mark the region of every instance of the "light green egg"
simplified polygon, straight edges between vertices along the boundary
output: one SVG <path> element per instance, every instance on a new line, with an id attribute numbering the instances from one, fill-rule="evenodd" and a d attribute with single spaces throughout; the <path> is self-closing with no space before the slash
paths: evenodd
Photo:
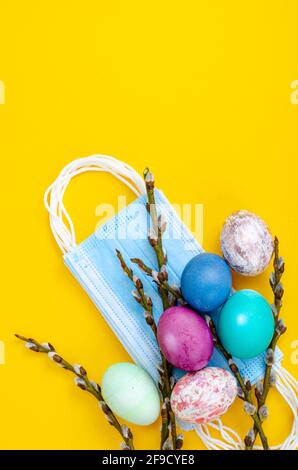
<path id="1" fill-rule="evenodd" d="M 128 422 L 144 426 L 152 424 L 158 418 L 160 411 L 160 402 L 159 393 L 154 382 L 148 373 L 140 367 L 131 363 L 117 363 L 108 368 L 105 373 L 102 380 L 102 394 L 104 399 L 115 414 Z"/>

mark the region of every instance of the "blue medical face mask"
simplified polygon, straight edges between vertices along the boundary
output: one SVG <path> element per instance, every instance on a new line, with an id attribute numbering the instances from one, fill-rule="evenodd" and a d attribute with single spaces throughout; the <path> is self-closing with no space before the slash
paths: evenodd
<path id="1" fill-rule="evenodd" d="M 146 194 L 142 195 L 102 226 L 88 238 L 65 254 L 64 261 L 73 274 L 84 288 L 133 360 L 147 370 L 154 379 L 158 379 L 157 366 L 160 362 L 159 350 L 151 330 L 146 323 L 142 306 L 137 303 L 131 293 L 133 287 L 130 280 L 123 273 L 116 255 L 116 249 L 120 250 L 129 265 L 131 258 L 141 258 L 147 266 L 156 267 L 156 260 L 154 251 L 148 242 L 149 217 L 146 207 Z M 163 238 L 163 244 L 168 256 L 168 271 L 170 283 L 178 286 L 185 266 L 192 258 L 203 251 L 200 245 L 180 219 L 175 211 L 162 192 L 156 189 L 156 201 L 158 208 L 158 213 L 162 213 L 168 222 L 166 231 Z M 253 384 L 264 376 L 264 359 L 261 355 L 253 359 L 245 361 L 234 359 L 238 366 L 243 376 L 248 378 Z M 153 300 L 155 321 L 157 322 L 163 310 L 161 301 L 155 283 L 135 266 L 133 267 L 138 277 L 142 280 L 145 291 Z M 226 361 L 219 352 L 215 349 L 209 365 L 228 368 Z M 216 323 L 219 312 L 215 312 L 211 315 Z M 176 370 L 174 376 L 179 377 L 185 372 Z M 281 352 L 277 351 L 277 361 L 282 358 Z M 144 192 L 143 181 L 139 192 Z M 71 166 L 71 176 L 75 172 Z M 64 180 L 70 181 L 63 175 Z M 59 237 L 63 239 L 63 232 Z M 62 183 L 59 188 L 64 188 Z"/>
<path id="2" fill-rule="evenodd" d="M 156 366 L 161 362 L 156 341 L 145 320 L 143 307 L 136 302 L 131 293 L 133 287 L 128 277 L 124 276 L 115 253 L 118 248 L 129 265 L 130 259 L 135 257 L 143 260 L 145 264 L 157 269 L 154 251 L 148 242 L 148 213 L 146 209 L 146 195 L 143 195 L 124 209 L 63 258 L 66 264 L 85 289 L 134 361 L 148 371 L 157 381 L 158 377 Z M 167 232 L 163 239 L 163 245 L 168 256 L 168 261 L 167 265 L 170 283 L 178 286 L 184 268 L 190 259 L 202 252 L 202 248 L 176 214 L 169 202 L 161 191 L 156 191 L 156 201 L 159 213 L 163 213 L 168 221 Z M 265 360 L 261 355 L 253 359 L 246 361 L 235 359 L 242 375 L 248 378 L 253 384 L 263 377 Z M 143 283 L 145 292 L 151 297 L 154 307 L 154 316 L 156 323 L 163 311 L 162 304 L 156 286 L 152 279 L 141 272 L 136 266 L 132 266 L 136 273 Z M 227 363 L 220 353 L 215 349 L 209 364 L 228 369 Z M 219 312 L 215 312 L 211 315 L 216 324 Z M 178 378 L 184 373 L 176 369 L 175 374 Z M 277 359 L 281 358 L 280 351 Z"/>

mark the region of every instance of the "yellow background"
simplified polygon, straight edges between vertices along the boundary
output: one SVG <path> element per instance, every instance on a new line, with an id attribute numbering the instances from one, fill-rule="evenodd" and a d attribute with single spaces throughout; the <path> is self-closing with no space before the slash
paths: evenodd
<path id="1" fill-rule="evenodd" d="M 58 368 L 44 356 L 28 352 L 13 336 L 14 332 L 53 342 L 59 352 L 72 361 L 84 364 L 93 378 L 99 381 L 107 366 L 129 358 L 95 308 L 63 264 L 61 254 L 52 237 L 42 199 L 45 189 L 67 162 L 96 152 L 113 155 L 128 162 L 140 171 L 148 164 L 154 172 L 159 185 L 173 203 L 204 203 L 204 247 L 219 252 L 219 232 L 225 216 L 241 207 L 262 215 L 280 239 L 282 253 L 286 260 L 284 318 L 289 329 L 280 343 L 285 355 L 284 364 L 297 378 L 298 366 L 291 362 L 291 342 L 298 338 L 297 293 L 297 140 L 298 106 L 290 102 L 291 82 L 298 78 L 297 4 L 295 0 L 182 2 L 170 1 L 79 1 L 2 1 L 0 5 L 0 78 L 6 85 L 6 104 L 0 106 L 1 204 L 1 300 L 0 339 L 5 342 L 6 364 L 0 366 L 1 448 L 30 448 L 101 449 L 118 448 L 120 437 L 106 422 L 93 399 L 74 387 L 72 377 Z M 116 203 L 116 194 L 132 195 L 110 177 L 92 174 L 75 180 L 66 196 L 66 204 L 74 220 L 79 241 L 93 232 L 96 223 L 95 208 L 100 202 Z M 289 430 L 290 412 L 273 391 L 270 400 L 271 417 L 265 426 L 272 444 L 282 439 Z M 147 428 L 133 427 L 137 448 L 157 448 L 159 441 L 159 423 Z M 241 412 L 241 403 L 236 403 L 225 419 L 244 436 L 250 426 L 249 418 Z M 257 288 L 270 299 L 268 271 L 256 279 L 241 279 L 235 275 L 235 286 Z M 185 449 L 203 448 L 195 435 L 186 434 Z"/>

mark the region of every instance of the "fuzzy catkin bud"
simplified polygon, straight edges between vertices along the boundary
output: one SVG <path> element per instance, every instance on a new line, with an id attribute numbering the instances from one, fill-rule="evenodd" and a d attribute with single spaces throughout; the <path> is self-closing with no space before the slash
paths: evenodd
<path id="1" fill-rule="evenodd" d="M 75 377 L 74 380 L 75 384 L 80 388 L 83 390 L 86 390 L 87 389 L 86 384 L 83 379 L 79 378 L 80 377 Z"/>
<path id="2" fill-rule="evenodd" d="M 253 428 L 251 428 L 248 433 L 247 435 L 250 437 L 253 442 L 255 439 L 255 433 Z"/>
<path id="3" fill-rule="evenodd" d="M 114 425 L 114 422 L 110 415 L 106 414 L 105 417 L 109 424 L 112 426 Z"/>
<path id="4" fill-rule="evenodd" d="M 280 281 L 276 286 L 274 290 L 274 293 L 277 299 L 280 300 L 282 299 L 284 292 L 283 284 Z"/>
<path id="5" fill-rule="evenodd" d="M 127 425 L 121 425 L 122 433 L 124 438 L 126 439 L 130 439 L 132 438 L 132 434 L 130 430 Z"/>
<path id="6" fill-rule="evenodd" d="M 58 355 L 55 351 L 52 351 L 48 352 L 48 357 L 55 362 L 58 366 L 63 367 L 64 367 L 63 362 L 63 361 L 62 357 Z"/>
<path id="7" fill-rule="evenodd" d="M 166 405 L 168 407 L 170 403 L 170 398 L 169 397 L 165 397 L 164 402 Z"/>
<path id="8" fill-rule="evenodd" d="M 162 403 L 161 411 L 161 415 L 162 423 L 164 424 L 166 422 L 168 414 L 167 407 L 166 403 Z"/>
<path id="9" fill-rule="evenodd" d="M 279 272 L 279 273 L 283 273 L 284 272 L 285 264 L 284 259 L 283 257 L 279 257 L 277 261 L 277 268 Z"/>
<path id="10" fill-rule="evenodd" d="M 271 370 L 269 381 L 269 385 L 272 387 L 276 386 L 277 378 L 276 373 Z"/>
<path id="11" fill-rule="evenodd" d="M 146 322 L 149 326 L 153 326 L 154 322 L 153 316 L 151 312 L 147 311 L 145 311 L 144 314 Z"/>
<path id="12" fill-rule="evenodd" d="M 169 304 L 171 307 L 175 305 L 176 305 L 176 296 L 171 293 L 170 291 L 168 294 L 168 300 Z"/>
<path id="13" fill-rule="evenodd" d="M 273 288 L 275 284 L 276 280 L 275 274 L 273 271 L 270 275 L 270 279 L 269 279 L 271 287 Z"/>
<path id="14" fill-rule="evenodd" d="M 278 314 L 278 312 L 275 304 L 271 304 L 271 309 L 274 317 L 276 318 Z"/>
<path id="15" fill-rule="evenodd" d="M 172 290 L 176 292 L 175 293 L 178 295 L 176 296 L 182 296 L 181 290 L 178 285 L 174 284 L 172 284 Z"/>
<path id="16" fill-rule="evenodd" d="M 162 450 L 172 450 L 172 444 L 171 439 L 169 436 L 164 443 L 162 447 Z"/>
<path id="17" fill-rule="evenodd" d="M 167 270 L 166 265 L 162 265 L 160 271 L 162 273 L 165 275 L 167 275 Z"/>
<path id="18" fill-rule="evenodd" d="M 45 342 L 41 344 L 41 346 L 49 351 L 55 351 L 55 350 L 54 346 L 47 342 Z"/>
<path id="19" fill-rule="evenodd" d="M 276 325 L 275 330 L 278 335 L 282 335 L 286 330 L 285 323 L 284 325 L 284 321 L 283 319 L 279 319 Z"/>
<path id="20" fill-rule="evenodd" d="M 158 227 L 161 233 L 164 233 L 166 231 L 167 225 L 167 220 L 165 216 L 163 215 L 165 214 L 160 214 L 158 218 Z"/>
<path id="21" fill-rule="evenodd" d="M 163 384 L 161 378 L 158 383 L 158 387 L 159 391 L 161 394 L 162 396 L 163 390 Z"/>
<path id="22" fill-rule="evenodd" d="M 110 410 L 107 404 L 103 401 L 99 401 L 99 406 L 104 414 L 107 415 L 110 413 Z"/>
<path id="23" fill-rule="evenodd" d="M 247 414 L 252 416 L 256 412 L 256 408 L 255 405 L 252 404 L 246 401 L 244 403 L 244 409 Z"/>
<path id="24" fill-rule="evenodd" d="M 167 269 L 165 265 L 164 264 L 161 268 L 159 273 L 158 274 L 158 278 L 161 282 L 169 280 L 168 279 L 168 274 Z"/>
<path id="25" fill-rule="evenodd" d="M 234 361 L 231 359 L 229 359 L 228 362 L 228 364 L 230 368 L 233 373 L 237 373 L 238 372 L 238 368 Z"/>
<path id="26" fill-rule="evenodd" d="M 170 378 L 170 386 L 172 390 L 175 385 L 176 381 L 174 377 L 172 375 Z"/>
<path id="27" fill-rule="evenodd" d="M 40 352 L 39 348 L 38 347 L 38 346 L 31 342 L 26 342 L 25 345 L 25 347 L 31 350 L 32 351 L 36 352 Z"/>
<path id="28" fill-rule="evenodd" d="M 164 401 L 162 404 L 162 408 L 161 406 L 162 410 L 162 412 L 166 410 L 167 410 L 167 405 Z"/>
<path id="29" fill-rule="evenodd" d="M 245 387 L 248 392 L 251 391 L 251 384 L 250 380 L 246 378 L 245 381 Z"/>
<path id="30" fill-rule="evenodd" d="M 76 374 L 83 376 L 86 376 L 87 374 L 86 370 L 80 365 L 79 364 L 75 364 L 74 366 L 73 364 L 73 368 Z"/>
<path id="31" fill-rule="evenodd" d="M 266 352 L 265 361 L 267 366 L 272 366 L 274 363 L 274 353 L 272 349 L 270 347 L 269 350 L 268 348 Z"/>
<path id="32" fill-rule="evenodd" d="M 95 391 L 98 391 L 99 390 L 99 386 L 98 385 L 95 381 L 91 380 L 90 381 L 90 382 Z"/>
<path id="33" fill-rule="evenodd" d="M 256 395 L 257 397 L 261 397 L 263 393 L 264 389 L 262 380 L 261 382 L 260 380 L 258 383 L 257 381 L 256 388 Z"/>
<path id="34" fill-rule="evenodd" d="M 125 442 L 121 442 L 120 445 L 121 450 L 130 450 L 130 448 Z"/>
<path id="35" fill-rule="evenodd" d="M 141 302 L 141 298 L 139 294 L 136 290 L 134 290 L 131 292 L 135 300 L 139 303 Z"/>
<path id="36" fill-rule="evenodd" d="M 159 277 L 158 274 L 160 274 L 156 271 L 154 270 L 153 269 L 151 274 L 154 281 L 158 284 L 160 283 Z"/>
<path id="37" fill-rule="evenodd" d="M 147 169 L 145 174 L 144 175 L 145 183 L 154 183 L 154 175 L 148 170 L 150 169 Z"/>
<path id="38" fill-rule="evenodd" d="M 261 419 L 263 420 L 267 419 L 269 414 L 268 409 L 268 408 L 265 404 L 261 406 L 258 412 Z"/>
<path id="39" fill-rule="evenodd" d="M 155 230 L 153 229 L 155 228 L 150 228 L 149 232 L 148 233 L 148 237 L 149 241 L 152 246 L 156 246 L 158 239 L 158 237 Z"/>
<path id="40" fill-rule="evenodd" d="M 136 287 L 138 290 L 142 290 L 143 289 L 143 285 L 142 281 L 138 278 L 137 279 L 134 275 L 133 279 L 134 277 L 134 282 Z"/>
<path id="41" fill-rule="evenodd" d="M 176 441 L 176 450 L 181 450 L 183 446 L 184 437 L 182 433 L 178 434 Z"/>
<path id="42" fill-rule="evenodd" d="M 246 447 L 250 447 L 252 446 L 255 439 L 255 434 L 253 428 L 251 428 L 246 436 L 244 440 L 244 442 L 246 446 Z"/>

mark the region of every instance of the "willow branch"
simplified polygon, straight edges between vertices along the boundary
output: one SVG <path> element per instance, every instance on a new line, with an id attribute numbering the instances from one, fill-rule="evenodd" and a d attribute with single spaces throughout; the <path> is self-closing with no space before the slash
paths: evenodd
<path id="1" fill-rule="evenodd" d="M 147 195 L 147 204 L 146 206 L 151 218 L 152 225 L 148 235 L 148 239 L 155 252 L 158 264 L 159 272 L 166 266 L 167 259 L 163 247 L 162 239 L 162 235 L 166 228 L 166 221 L 163 220 L 162 216 L 158 217 L 156 204 L 154 190 L 155 186 L 154 177 L 147 167 L 144 171 L 144 179 L 146 187 Z M 163 304 L 163 309 L 165 310 L 170 307 L 170 304 L 166 290 L 161 289 L 160 292 Z"/>
<path id="2" fill-rule="evenodd" d="M 216 348 L 220 351 L 226 360 L 230 370 L 236 379 L 239 385 L 242 392 L 242 398 L 245 402 L 245 411 L 250 414 L 253 420 L 255 429 L 256 429 L 260 435 L 261 440 L 264 450 L 269 450 L 268 441 L 263 429 L 262 425 L 262 421 L 253 402 L 252 395 L 251 391 L 252 389 L 250 382 L 244 380 L 237 366 L 233 360 L 232 356 L 227 352 L 219 338 L 217 334 L 216 328 L 214 322 L 210 317 L 206 316 L 206 320 L 211 331 L 214 340 L 214 344 Z M 246 448 L 249 440 L 251 436 L 246 436 L 245 440 Z M 176 294 L 177 301 L 180 298 L 181 294 L 180 292 Z"/>
<path id="3" fill-rule="evenodd" d="M 147 167 L 144 171 L 144 179 L 146 187 L 147 197 L 147 202 L 146 206 L 151 218 L 152 226 L 149 232 L 148 239 L 155 252 L 159 270 L 159 274 L 163 276 L 165 283 L 168 279 L 168 275 L 166 267 L 167 259 L 163 246 L 162 236 L 165 231 L 167 226 L 167 222 L 161 213 L 158 217 L 154 191 L 155 187 L 154 175 L 152 174 Z M 176 421 L 175 416 L 171 408 L 170 401 L 169 403 L 168 412 L 170 421 L 172 440 L 172 445 L 173 449 L 176 449 L 178 444 L 177 441 L 178 440 L 176 426 Z M 158 289 L 162 302 L 164 311 L 172 306 L 167 290 L 161 287 Z M 167 375 L 170 375 L 170 366 L 166 360 L 167 367 L 169 371 Z M 170 397 L 167 391 L 167 396 Z"/>
<path id="4" fill-rule="evenodd" d="M 161 391 L 163 399 L 161 414 L 162 421 L 161 436 L 161 450 L 167 444 L 169 436 L 169 414 L 171 390 L 170 373 L 170 368 L 165 357 L 160 350 L 161 361 L 161 365 L 158 369 L 161 381 L 160 391 Z M 157 328 L 153 314 L 153 306 L 151 298 L 144 293 L 143 282 L 136 276 L 131 268 L 130 269 L 124 260 L 122 253 L 116 249 L 116 253 L 121 265 L 123 271 L 129 278 L 135 286 L 136 290 L 133 294 L 135 299 L 144 309 L 144 313 L 147 324 L 149 325 L 157 341 Z"/>
<path id="5" fill-rule="evenodd" d="M 252 388 L 250 382 L 244 380 L 237 366 L 233 360 L 232 356 L 226 350 L 222 344 L 218 336 L 214 323 L 211 319 L 208 319 L 208 323 L 212 333 L 214 339 L 215 345 L 222 354 L 226 360 L 231 371 L 237 380 L 242 391 L 243 396 L 242 398 L 245 402 L 244 406 L 247 413 L 253 418 L 254 424 L 260 435 L 261 440 L 264 450 L 269 450 L 268 441 L 263 429 L 261 421 L 253 401 L 251 392 Z"/>
<path id="6" fill-rule="evenodd" d="M 274 304 L 272 305 L 272 309 L 274 317 L 275 328 L 273 337 L 266 353 L 266 364 L 264 380 L 256 386 L 256 394 L 258 406 L 258 413 L 262 422 L 268 416 L 268 412 L 266 404 L 266 400 L 270 389 L 275 383 L 275 376 L 272 369 L 274 364 L 274 355 L 277 343 L 280 337 L 285 333 L 286 329 L 283 320 L 279 319 L 282 306 L 282 300 L 284 293 L 284 289 L 281 280 L 285 266 L 283 258 L 279 256 L 279 242 L 277 237 L 274 238 L 274 255 L 273 266 L 274 270 L 271 274 L 270 279 L 270 284 L 274 297 Z M 258 429 L 254 426 L 252 438 L 247 447 L 250 451 L 252 449 L 258 434 Z"/>
<path id="7" fill-rule="evenodd" d="M 75 375 L 75 384 L 84 391 L 86 391 L 96 398 L 99 403 L 101 409 L 107 420 L 120 434 L 124 441 L 121 445 L 122 449 L 129 450 L 134 450 L 133 437 L 131 430 L 125 425 L 121 425 L 112 411 L 105 401 L 102 395 L 100 386 L 95 382 L 89 379 L 88 375 L 84 367 L 80 365 L 72 365 L 56 352 L 54 346 L 49 343 L 40 344 L 36 340 L 16 334 L 15 336 L 20 340 L 25 342 L 25 346 L 32 351 L 37 352 L 44 353 L 60 367 L 69 371 Z"/>
<path id="8" fill-rule="evenodd" d="M 138 265 L 139 269 L 147 275 L 147 276 L 151 277 L 158 287 L 162 288 L 175 298 L 178 303 L 185 305 L 186 303 L 182 296 L 181 292 L 179 288 L 175 286 L 171 286 L 168 281 L 168 276 L 167 272 L 160 271 L 158 272 L 151 268 L 146 265 L 141 259 L 137 258 L 131 258 L 131 262 Z"/>

